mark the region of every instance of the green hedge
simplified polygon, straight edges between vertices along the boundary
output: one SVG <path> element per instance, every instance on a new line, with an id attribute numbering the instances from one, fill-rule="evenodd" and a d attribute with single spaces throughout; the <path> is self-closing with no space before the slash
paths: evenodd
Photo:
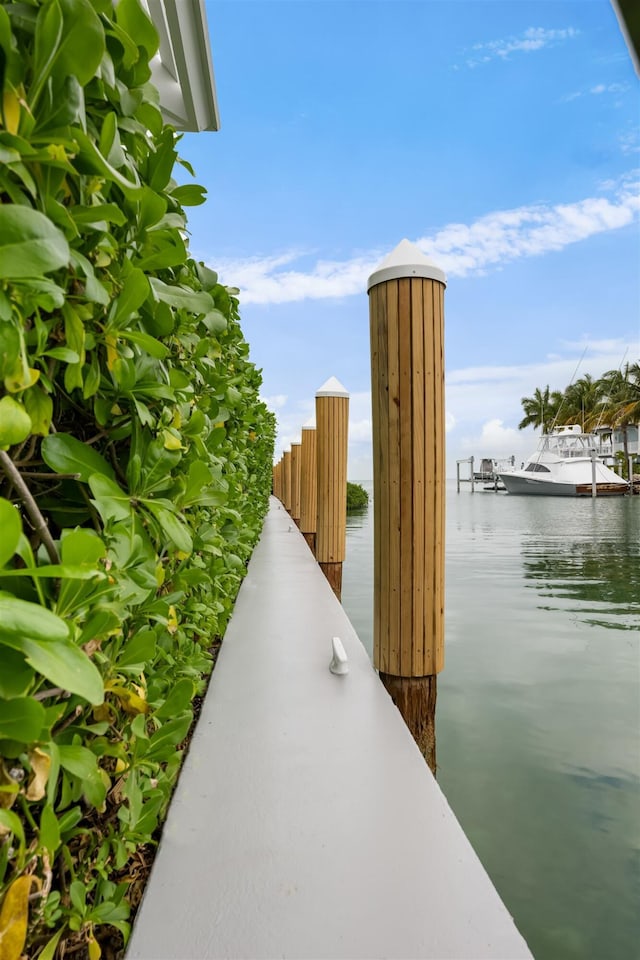
<path id="1" fill-rule="evenodd" d="M 367 507 L 369 502 L 369 497 L 367 491 L 359 484 L 347 482 L 347 487 L 346 510 L 350 512 L 363 509 Z"/>
<path id="2" fill-rule="evenodd" d="M 94 960 L 115 927 L 126 937 L 135 875 L 166 811 L 193 716 L 192 703 L 212 665 L 212 642 L 223 633 L 265 513 L 270 489 L 274 420 L 258 397 L 260 380 L 239 327 L 236 292 L 220 285 L 214 272 L 189 258 L 184 207 L 203 202 L 202 187 L 178 184 L 171 178 L 178 158 L 175 131 L 163 123 L 148 68 L 158 37 L 137 0 L 78 0 L 3 2 L 0 13 L 0 555 L 0 957 L 53 957 L 72 945 Z"/>

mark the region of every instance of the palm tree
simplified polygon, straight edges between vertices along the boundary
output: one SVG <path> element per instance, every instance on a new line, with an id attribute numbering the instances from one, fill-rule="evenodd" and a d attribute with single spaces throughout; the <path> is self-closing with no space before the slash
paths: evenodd
<path id="1" fill-rule="evenodd" d="M 624 450 L 625 464 L 628 460 L 628 427 L 640 423 L 640 363 L 636 362 L 632 364 L 625 364 L 624 369 L 612 370 L 605 373 L 601 379 L 602 389 L 602 400 L 598 416 L 602 421 L 606 421 L 612 428 L 617 428 L 622 432 Z M 589 426 L 593 426 L 596 418 L 595 412 L 589 422 Z"/>
<path id="2" fill-rule="evenodd" d="M 604 390 L 602 380 L 594 380 L 590 374 L 586 374 L 567 387 L 564 393 L 563 402 L 558 419 L 561 424 L 580 423 L 584 433 L 587 423 L 593 426 L 594 416 L 602 412 L 601 402 Z"/>
<path id="3" fill-rule="evenodd" d="M 529 426 L 536 428 L 542 427 L 542 433 L 548 433 L 552 430 L 556 420 L 563 396 L 559 391 L 551 391 L 548 384 L 544 389 L 536 388 L 532 397 L 524 397 L 520 399 L 525 415 L 518 425 L 518 429 L 524 429 Z"/>

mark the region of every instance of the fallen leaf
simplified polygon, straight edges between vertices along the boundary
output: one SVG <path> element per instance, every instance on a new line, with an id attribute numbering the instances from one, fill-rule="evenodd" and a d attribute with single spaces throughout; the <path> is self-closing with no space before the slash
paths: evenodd
<path id="1" fill-rule="evenodd" d="M 36 801 L 44 798 L 46 784 L 48 780 L 52 758 L 37 747 L 28 754 L 30 764 L 33 772 L 26 791 L 26 799 L 30 801 Z"/>

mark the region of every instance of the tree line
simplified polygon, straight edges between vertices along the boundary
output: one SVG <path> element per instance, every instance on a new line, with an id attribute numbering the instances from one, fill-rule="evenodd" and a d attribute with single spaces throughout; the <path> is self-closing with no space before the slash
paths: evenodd
<path id="1" fill-rule="evenodd" d="M 563 391 L 553 390 L 547 385 L 542 389 L 537 387 L 532 396 L 520 398 L 525 417 L 518 424 L 519 430 L 528 427 L 541 428 L 543 433 L 548 433 L 560 425 L 579 423 L 584 432 L 590 432 L 599 427 L 608 427 L 622 432 L 625 456 L 628 456 L 628 428 L 640 422 L 640 362 L 626 364 L 621 368 L 609 371 L 596 380 L 589 373 L 571 383 Z"/>

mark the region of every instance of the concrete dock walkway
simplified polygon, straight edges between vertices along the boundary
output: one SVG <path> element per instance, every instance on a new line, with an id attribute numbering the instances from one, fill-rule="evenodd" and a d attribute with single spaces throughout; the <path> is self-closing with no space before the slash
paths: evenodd
<path id="1" fill-rule="evenodd" d="M 378 677 L 353 628 L 288 514 L 274 499 L 243 583 L 167 820 L 160 847 L 127 951 L 127 958 L 301 958 L 445 958 L 509 960 L 531 956 Z M 340 636 L 349 659 L 349 674 L 340 677 L 329 672 L 332 636 Z"/>

